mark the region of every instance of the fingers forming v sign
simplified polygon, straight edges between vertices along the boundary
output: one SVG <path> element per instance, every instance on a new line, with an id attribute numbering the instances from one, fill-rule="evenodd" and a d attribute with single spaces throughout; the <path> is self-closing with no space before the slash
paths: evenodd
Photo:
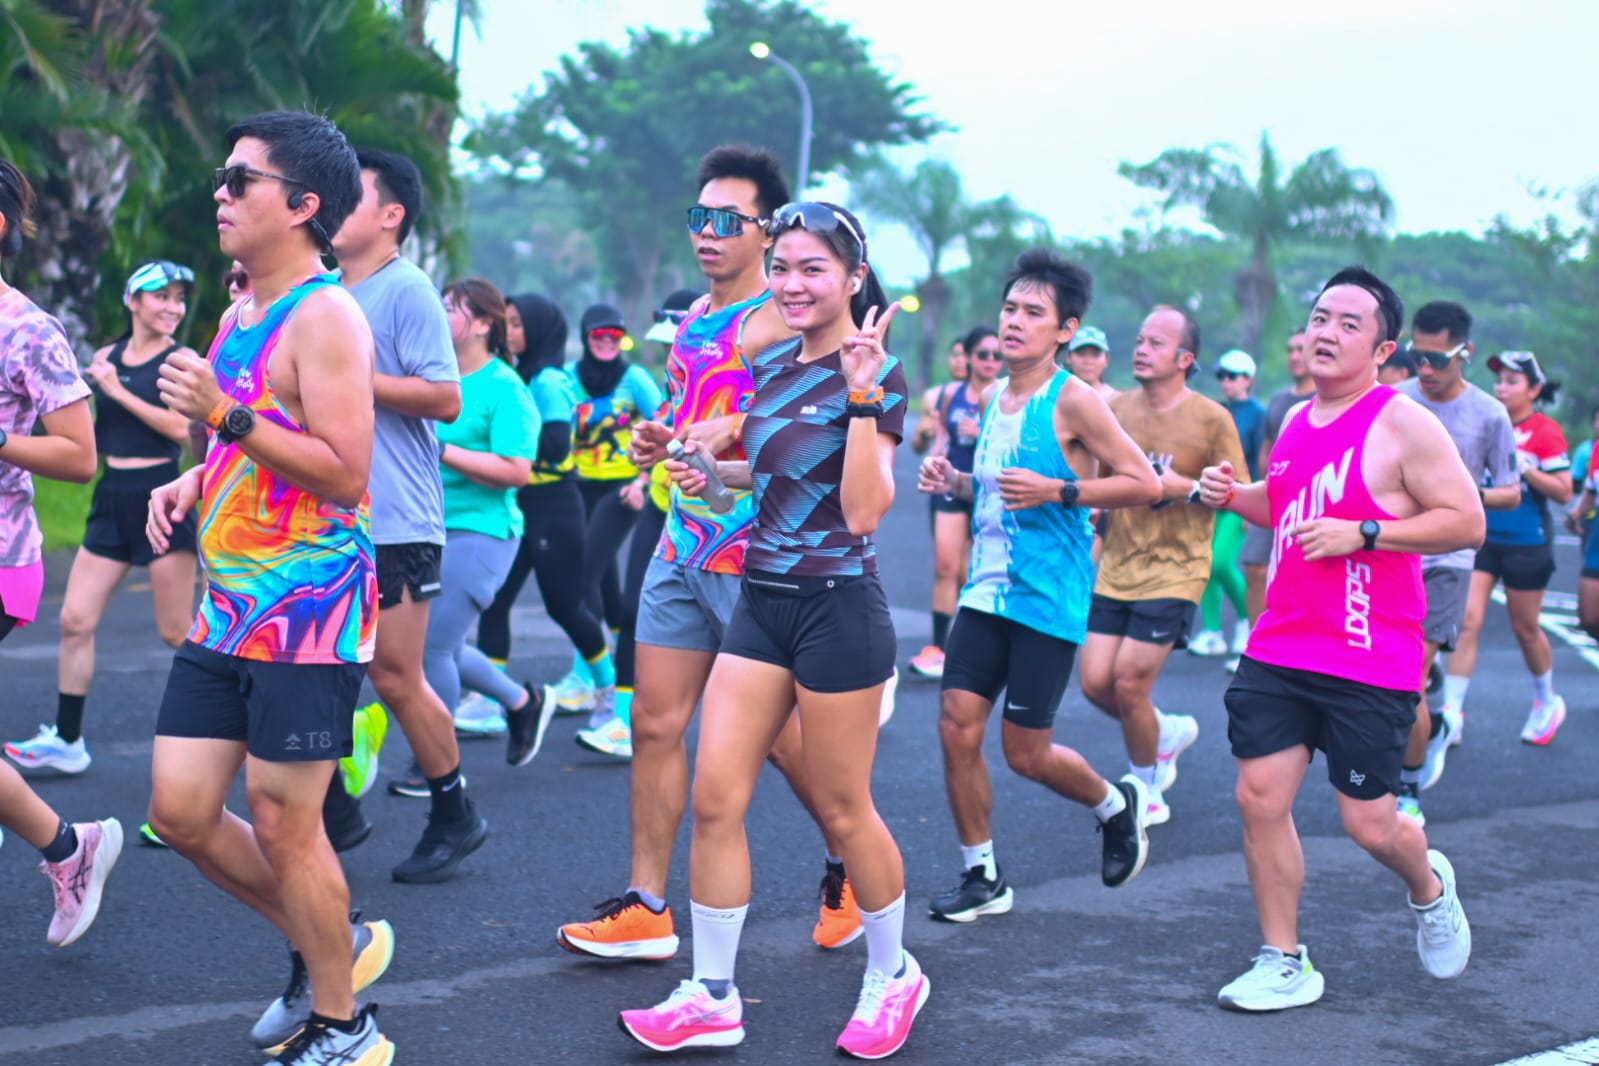
<path id="1" fill-rule="evenodd" d="M 840 357 L 842 369 L 852 390 L 865 390 L 875 385 L 887 355 L 882 343 L 890 322 L 899 309 L 899 301 L 889 304 L 887 311 L 879 319 L 877 306 L 869 309 L 858 331 L 844 339 Z"/>

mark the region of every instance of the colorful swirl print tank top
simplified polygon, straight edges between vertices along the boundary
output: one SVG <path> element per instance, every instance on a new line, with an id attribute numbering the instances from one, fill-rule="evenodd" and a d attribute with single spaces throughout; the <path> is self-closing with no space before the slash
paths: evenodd
<path id="1" fill-rule="evenodd" d="M 374 553 L 370 536 L 368 499 L 353 509 L 341 507 L 293 485 L 252 460 L 236 445 L 213 438 L 203 471 L 199 526 L 200 554 L 206 570 L 207 588 L 188 639 L 214 651 L 256 661 L 313 664 L 369 662 L 372 657 L 377 621 Z M 306 432 L 279 402 L 270 384 L 271 359 L 283 330 L 303 299 L 322 288 L 339 284 L 332 274 L 309 277 L 269 307 L 260 321 L 246 329 L 238 322 L 238 304 L 227 316 L 209 354 L 219 384 L 227 395 L 255 411 L 258 421 L 269 421 L 298 434 Z"/>

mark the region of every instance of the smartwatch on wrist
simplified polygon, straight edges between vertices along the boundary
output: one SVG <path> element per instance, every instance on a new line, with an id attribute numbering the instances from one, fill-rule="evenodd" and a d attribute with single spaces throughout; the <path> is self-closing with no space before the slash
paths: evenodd
<path id="1" fill-rule="evenodd" d="M 1068 480 L 1062 485 L 1059 495 L 1059 502 L 1066 507 L 1072 507 L 1076 506 L 1080 493 L 1080 484 L 1075 480 Z"/>
<path id="2" fill-rule="evenodd" d="M 255 412 L 250 408 L 242 404 L 236 404 L 223 416 L 220 426 L 217 430 L 218 439 L 226 443 L 234 443 L 250 433 L 255 427 L 256 419 Z"/>
<path id="3" fill-rule="evenodd" d="M 847 397 L 846 414 L 848 418 L 881 418 L 884 412 L 885 391 L 880 385 L 864 390 L 849 390 Z"/>
<path id="4" fill-rule="evenodd" d="M 1380 523 L 1370 518 L 1360 523 L 1359 531 L 1364 540 L 1364 549 L 1368 551 L 1376 550 L 1376 542 L 1381 530 Z"/>
<path id="5" fill-rule="evenodd" d="M 1196 505 L 1200 503 L 1202 498 L 1202 492 L 1200 483 L 1196 480 L 1193 484 L 1187 496 L 1187 503 Z"/>

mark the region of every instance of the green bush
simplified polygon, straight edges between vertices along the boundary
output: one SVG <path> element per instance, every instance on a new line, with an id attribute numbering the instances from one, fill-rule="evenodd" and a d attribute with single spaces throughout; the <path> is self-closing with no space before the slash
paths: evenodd
<path id="1" fill-rule="evenodd" d="M 35 505 L 44 538 L 44 551 L 75 548 L 81 543 L 92 496 L 93 484 L 75 484 L 35 477 Z"/>

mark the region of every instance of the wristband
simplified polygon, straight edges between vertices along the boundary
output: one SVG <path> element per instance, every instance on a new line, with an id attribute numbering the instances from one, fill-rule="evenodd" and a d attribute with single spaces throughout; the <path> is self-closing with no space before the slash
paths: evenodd
<path id="1" fill-rule="evenodd" d="M 848 404 L 852 406 L 862 406 L 877 405 L 880 409 L 886 394 L 882 386 L 874 386 L 865 390 L 848 390 Z"/>
<path id="2" fill-rule="evenodd" d="M 235 404 L 234 400 L 227 395 L 223 395 L 205 418 L 205 424 L 214 431 L 222 429 L 223 419 Z"/>
<path id="3" fill-rule="evenodd" d="M 881 418 L 884 413 L 882 402 L 872 403 L 857 403 L 852 401 L 846 405 L 845 411 L 847 417 L 851 419 L 860 418 L 867 418 L 876 419 Z"/>

